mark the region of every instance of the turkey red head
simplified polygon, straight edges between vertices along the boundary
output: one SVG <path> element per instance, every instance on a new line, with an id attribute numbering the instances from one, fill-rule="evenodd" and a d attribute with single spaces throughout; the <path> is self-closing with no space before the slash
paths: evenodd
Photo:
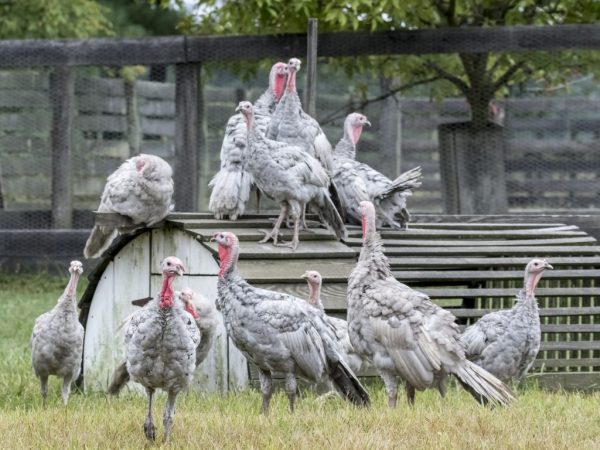
<path id="1" fill-rule="evenodd" d="M 358 206 L 358 210 L 361 215 L 363 239 L 364 240 L 372 233 L 376 232 L 376 226 L 375 222 L 376 218 L 376 214 L 374 204 L 368 201 L 361 201 Z"/>
<path id="2" fill-rule="evenodd" d="M 184 309 L 196 319 L 200 316 L 193 301 L 194 292 L 188 287 L 184 287 L 181 291 L 180 295 L 180 299 L 181 299 L 184 305 Z"/>
<path id="3" fill-rule="evenodd" d="M 285 88 L 288 75 L 288 64 L 281 62 L 277 62 L 272 66 L 269 77 L 269 84 L 274 94 L 275 100 L 277 102 L 279 102 Z"/>
<path id="4" fill-rule="evenodd" d="M 163 274 L 168 277 L 172 277 L 179 276 L 183 275 L 185 272 L 185 268 L 183 262 L 175 256 L 170 256 L 166 258 L 161 262 L 161 270 Z"/>
<path id="5" fill-rule="evenodd" d="M 213 235 L 213 239 L 218 243 L 218 251 L 220 263 L 220 267 L 219 276 L 222 278 L 229 269 L 236 266 L 239 250 L 239 241 L 236 235 L 231 232 L 218 232 Z"/>
<path id="6" fill-rule="evenodd" d="M 346 118 L 344 124 L 344 133 L 356 147 L 359 140 L 364 126 L 366 125 L 371 126 L 371 124 L 365 115 L 358 113 L 350 113 Z"/>
<path id="7" fill-rule="evenodd" d="M 308 270 L 300 277 L 306 279 L 309 289 L 309 304 L 316 305 L 320 296 L 320 290 L 322 282 L 321 274 L 317 271 L 312 270 Z"/>
<path id="8" fill-rule="evenodd" d="M 534 297 L 534 291 L 538 283 L 542 276 L 543 272 L 547 269 L 553 269 L 553 266 L 548 263 L 545 259 L 535 258 L 528 263 L 526 267 L 525 272 L 524 284 L 526 292 L 527 297 Z"/>

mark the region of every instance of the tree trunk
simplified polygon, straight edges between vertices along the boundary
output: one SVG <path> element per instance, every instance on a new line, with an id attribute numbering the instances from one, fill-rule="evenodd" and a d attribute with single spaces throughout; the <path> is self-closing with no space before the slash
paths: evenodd
<path id="1" fill-rule="evenodd" d="M 439 125 L 438 130 L 439 134 L 440 168 L 445 208 L 445 214 L 499 214 L 508 212 L 508 205 L 506 188 L 504 156 L 505 152 L 504 128 L 493 123 L 487 123 L 482 127 L 470 122 Z"/>

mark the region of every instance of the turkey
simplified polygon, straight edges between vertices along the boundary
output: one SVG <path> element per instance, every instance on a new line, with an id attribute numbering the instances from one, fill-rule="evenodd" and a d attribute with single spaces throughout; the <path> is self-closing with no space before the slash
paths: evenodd
<path id="1" fill-rule="evenodd" d="M 250 102 L 240 102 L 237 110 L 241 111 L 246 120 L 248 133 L 248 149 L 247 170 L 253 175 L 255 182 L 261 191 L 273 198 L 280 204 L 281 212 L 271 232 L 266 235 L 261 244 L 272 239 L 277 246 L 279 230 L 283 221 L 289 213 L 294 222 L 294 230 L 292 242 L 279 244 L 290 247 L 295 250 L 299 242 L 299 224 L 304 206 L 308 204 L 319 214 L 320 218 L 332 227 L 338 237 L 345 237 L 346 231 L 344 224 L 331 199 L 327 188 L 329 184 L 329 178 L 326 171 L 316 159 L 302 152 L 300 148 L 280 142 L 267 139 L 256 129 L 253 107 Z"/>
<path id="2" fill-rule="evenodd" d="M 372 363 L 384 381 L 390 408 L 396 405 L 398 376 L 405 380 L 408 402 L 413 405 L 416 390 L 435 387 L 444 395 L 444 382 L 447 374 L 454 374 L 463 386 L 478 400 L 495 405 L 508 405 L 514 398 L 509 389 L 498 379 L 466 358 L 458 327 L 452 314 L 433 303 L 426 295 L 398 282 L 393 276 L 387 259 L 383 252 L 381 240 L 376 230 L 376 217 L 374 205 L 364 200 L 359 206 L 363 225 L 363 243 L 358 263 L 352 271 L 348 281 L 348 328 L 351 342 L 357 353 Z"/>
<path id="3" fill-rule="evenodd" d="M 126 359 L 127 371 L 133 380 L 145 386 L 148 397 L 148 412 L 144 427 L 145 436 L 151 441 L 155 441 L 155 428 L 152 416 L 152 407 L 155 390 L 160 388 L 167 392 L 168 396 L 163 418 L 165 432 L 164 441 L 168 441 L 171 434 L 176 396 L 190 385 L 194 373 L 196 357 L 196 348 L 200 340 L 200 333 L 193 317 L 179 305 L 175 303 L 172 285 L 176 277 L 184 273 L 183 263 L 176 257 L 166 257 L 161 264 L 163 279 L 157 307 L 142 308 L 134 313 L 128 326 L 125 338 L 127 346 Z"/>
<path id="4" fill-rule="evenodd" d="M 297 388 L 296 375 L 313 383 L 329 379 L 344 398 L 358 406 L 369 406 L 370 402 L 368 394 L 344 360 L 333 330 L 322 318 L 322 313 L 304 301 L 290 295 L 253 287 L 245 281 L 236 268 L 239 251 L 239 243 L 236 236 L 229 232 L 221 232 L 213 235 L 218 244 L 220 267 L 218 275 L 218 290 L 217 307 L 222 313 L 228 335 L 246 358 L 257 366 L 263 395 L 262 412 L 267 415 L 273 387 L 271 378 L 275 372 L 285 375 L 285 388 L 289 401 L 290 410 L 293 414 Z"/>
<path id="5" fill-rule="evenodd" d="M 361 217 L 358 207 L 361 201 L 370 201 L 375 204 L 377 215 L 377 227 L 388 225 L 395 229 L 406 229 L 410 218 L 406 205 L 407 197 L 411 195 L 413 190 L 421 185 L 421 168 L 417 167 L 402 174 L 393 181 L 366 164 L 355 161 L 356 147 L 362 132 L 364 125 L 371 125 L 364 114 L 352 113 L 345 118 L 343 136 L 335 148 L 333 156 L 333 179 L 345 211 L 346 219 L 352 223 L 360 223 Z"/>
<path id="6" fill-rule="evenodd" d="M 77 379 L 80 373 L 82 361 L 84 330 L 78 319 L 76 300 L 76 290 L 79 278 L 83 271 L 81 261 L 72 261 L 69 267 L 70 279 L 63 294 L 59 297 L 58 302 L 53 309 L 39 316 L 34 323 L 31 340 L 32 356 L 32 363 L 35 374 L 40 379 L 41 393 L 44 404 L 46 404 L 49 375 L 54 375 L 64 379 L 61 393 L 64 405 L 67 406 L 71 383 Z"/>
<path id="7" fill-rule="evenodd" d="M 196 367 L 200 365 L 205 359 L 213 345 L 215 332 L 218 321 L 216 309 L 214 303 L 209 301 L 204 297 L 193 292 L 189 287 L 184 287 L 181 292 L 175 291 L 175 298 L 188 313 L 194 317 L 197 326 L 200 332 L 200 341 L 196 349 Z M 108 389 L 108 393 L 116 396 L 130 379 L 125 362 L 123 362 L 115 370 L 112 376 Z M 145 308 L 151 308 L 158 309 L 158 301 L 154 300 L 146 304 Z M 131 317 L 126 320 L 128 323 Z"/>
<path id="8" fill-rule="evenodd" d="M 323 305 L 320 296 L 322 281 L 321 275 L 318 271 L 308 270 L 301 277 L 307 281 L 309 292 L 308 303 L 323 312 L 323 319 L 328 322 L 334 331 L 339 344 L 344 351 L 345 359 L 350 367 L 355 372 L 360 371 L 363 362 L 361 358 L 355 351 L 350 342 L 348 334 L 348 325 L 345 320 L 325 315 Z"/>
<path id="9" fill-rule="evenodd" d="M 244 213 L 246 203 L 249 197 L 253 181 L 252 175 L 244 169 L 246 156 L 247 138 L 246 123 L 240 115 L 236 114 L 228 120 L 221 149 L 221 169 L 208 184 L 212 191 L 209 203 L 209 209 L 218 220 L 228 216 L 230 220 L 235 220 Z M 269 87 L 259 98 L 255 104 L 255 112 L 257 128 L 263 135 L 266 131 L 276 104 L 280 99 L 284 89 L 288 71 L 287 63 L 279 62 L 272 66 L 269 77 Z"/>
<path id="10" fill-rule="evenodd" d="M 525 270 L 524 287 L 517 295 L 515 304 L 512 309 L 494 312 L 485 315 L 477 322 L 465 330 L 461 339 L 465 346 L 467 357 L 478 365 L 505 382 L 521 380 L 532 366 L 540 347 L 541 337 L 540 321 L 538 307 L 534 292 L 536 286 L 545 270 L 554 268 L 545 260 L 536 258 L 528 263 Z"/>
<path id="11" fill-rule="evenodd" d="M 84 254 L 85 258 L 97 258 L 107 249 L 119 232 L 131 232 L 138 228 L 154 225 L 164 219 L 173 207 L 171 202 L 174 189 L 172 177 L 172 170 L 169 164 L 158 156 L 141 154 L 127 160 L 114 172 L 108 177 L 97 212 L 110 213 L 117 213 L 128 219 L 130 223 L 127 227 L 117 228 L 105 225 L 95 225 L 85 245 Z"/>
<path id="12" fill-rule="evenodd" d="M 296 90 L 296 75 L 302 63 L 299 59 L 293 58 L 288 61 L 288 76 L 284 94 L 273 113 L 266 136 L 270 139 L 298 146 L 310 155 L 318 159 L 327 170 L 332 170 L 332 147 L 323 131 L 316 120 L 304 112 L 301 102 Z"/>

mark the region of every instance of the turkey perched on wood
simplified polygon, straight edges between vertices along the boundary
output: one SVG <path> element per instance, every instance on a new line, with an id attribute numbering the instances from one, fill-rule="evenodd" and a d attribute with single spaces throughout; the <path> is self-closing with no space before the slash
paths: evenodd
<path id="1" fill-rule="evenodd" d="M 196 367 L 200 365 L 205 359 L 213 345 L 215 333 L 218 321 L 216 309 L 214 303 L 202 296 L 193 292 L 189 287 L 184 287 L 181 292 L 175 291 L 175 301 L 181 302 L 181 306 L 193 317 L 200 332 L 200 341 L 196 349 Z M 108 389 L 108 393 L 116 396 L 130 379 L 125 362 L 122 362 L 115 370 L 112 376 Z M 148 300 L 144 307 L 158 310 L 159 304 L 158 298 L 154 299 L 149 298 L 145 299 L 137 300 L 135 304 L 139 305 Z"/>
<path id="2" fill-rule="evenodd" d="M 169 440 L 172 427 L 176 396 L 190 385 L 194 373 L 196 357 L 196 348 L 200 340 L 200 333 L 193 317 L 175 302 L 172 285 L 176 277 L 184 273 L 184 265 L 177 257 L 168 257 L 161 263 L 163 282 L 158 301 L 158 308 L 151 307 L 139 309 L 132 317 L 126 333 L 127 354 L 126 352 L 127 370 L 132 380 L 145 386 L 148 397 L 148 412 L 144 427 L 145 436 L 150 440 L 155 441 L 155 428 L 152 416 L 152 405 L 155 390 L 160 388 L 169 393 L 163 419 L 165 431 L 165 442 Z"/>
<path id="3" fill-rule="evenodd" d="M 298 59 L 293 58 L 288 61 L 288 76 L 285 91 L 273 114 L 266 136 L 270 139 L 298 146 L 310 155 L 318 159 L 327 170 L 332 170 L 332 147 L 317 121 L 304 111 L 299 97 L 296 90 L 296 76 L 302 62 Z"/>
<path id="4" fill-rule="evenodd" d="M 388 225 L 395 229 L 405 229 L 410 218 L 406 205 L 407 197 L 411 195 L 413 190 L 421 185 L 421 168 L 417 167 L 402 174 L 393 181 L 366 164 L 356 161 L 356 147 L 362 132 L 364 125 L 371 125 L 364 115 L 357 113 L 350 113 L 345 120 L 343 137 L 335 147 L 333 158 L 333 178 L 346 213 L 346 219 L 353 223 L 360 223 L 361 217 L 358 207 L 361 201 L 371 201 L 375 206 L 377 214 L 377 226 Z"/>
<path id="5" fill-rule="evenodd" d="M 129 224 L 123 228 L 117 228 L 105 225 L 95 225 L 86 243 L 83 255 L 87 258 L 95 258 L 100 256 L 110 245 L 119 232 L 130 232 L 145 226 L 151 226 L 163 220 L 173 208 L 171 202 L 174 189 L 172 177 L 172 170 L 169 164 L 158 156 L 141 154 L 127 160 L 114 172 L 108 177 L 97 212 L 110 213 L 117 213 L 129 219 Z"/>
<path id="6" fill-rule="evenodd" d="M 272 378 L 274 372 L 285 374 L 285 390 L 288 396 L 290 409 L 293 413 L 297 387 L 296 376 L 315 383 L 329 378 L 342 396 L 355 405 L 368 406 L 370 402 L 368 394 L 342 357 L 343 353 L 330 326 L 322 318 L 323 314 L 303 300 L 281 293 L 253 287 L 241 276 L 236 267 L 239 251 L 239 243 L 236 236 L 229 232 L 221 232 L 214 235 L 217 242 L 220 262 L 217 307 L 223 315 L 226 329 L 230 338 L 247 359 L 258 367 L 261 389 L 263 395 L 262 412 L 267 415 L 273 387 Z"/>
<path id="7" fill-rule="evenodd" d="M 256 129 L 253 107 L 250 102 L 240 102 L 238 109 L 246 119 L 248 132 L 248 155 L 246 168 L 253 175 L 255 182 L 261 191 L 275 199 L 281 205 L 281 212 L 271 232 L 266 234 L 265 238 L 259 242 L 264 243 L 271 239 L 277 246 L 279 230 L 283 221 L 289 214 L 294 219 L 294 230 L 293 239 L 290 243 L 280 244 L 295 249 L 299 242 L 299 223 L 305 205 L 311 206 L 321 219 L 332 227 L 338 237 L 343 237 L 347 234 L 344 224 L 330 197 L 328 190 L 329 178 L 326 171 L 316 159 L 305 153 L 300 148 L 288 144 L 267 139 Z"/>
<path id="8" fill-rule="evenodd" d="M 477 322 L 465 330 L 461 339 L 466 347 L 466 353 L 468 358 L 504 382 L 521 380 L 532 366 L 540 347 L 541 333 L 539 313 L 534 291 L 544 271 L 553 268 L 545 259 L 534 259 L 527 264 L 525 271 L 524 288 L 517 293 L 516 302 L 512 309 L 494 312 L 485 315 Z"/>
<path id="9" fill-rule="evenodd" d="M 228 120 L 221 149 L 221 169 L 208 184 L 212 191 L 209 203 L 209 210 L 213 212 L 217 220 L 228 216 L 230 220 L 235 220 L 242 215 L 249 197 L 253 181 L 252 175 L 244 169 L 247 149 L 247 137 L 246 122 L 239 114 L 235 114 Z M 280 99 L 284 89 L 288 71 L 287 63 L 279 62 L 272 66 L 269 77 L 269 87 L 255 103 L 255 115 L 257 128 L 262 134 L 266 133 L 275 105 Z"/>
<path id="10" fill-rule="evenodd" d="M 356 353 L 350 341 L 348 333 L 348 325 L 346 320 L 341 319 L 334 317 L 325 314 L 323 304 L 320 297 L 322 282 L 322 277 L 318 271 L 308 270 L 302 276 L 307 282 L 309 290 L 308 303 L 323 312 L 324 320 L 326 320 L 334 330 L 337 340 L 344 352 L 345 358 L 353 372 L 359 372 L 363 364 L 362 358 Z"/>
<path id="11" fill-rule="evenodd" d="M 70 279 L 63 294 L 59 297 L 57 305 L 51 310 L 39 316 L 35 321 L 31 338 L 32 358 L 32 363 L 35 374 L 40 379 L 41 393 L 44 403 L 46 404 L 48 380 L 49 375 L 53 375 L 63 378 L 63 384 L 61 393 L 64 405 L 67 406 L 71 383 L 77 379 L 80 373 L 82 361 L 84 329 L 79 321 L 77 312 L 76 291 L 79 278 L 83 271 L 81 261 L 71 261 L 69 269 Z"/>
<path id="12" fill-rule="evenodd" d="M 459 381 L 476 399 L 493 404 L 508 405 L 514 398 L 509 389 L 498 379 L 466 358 L 458 327 L 454 322 L 455 318 L 451 313 L 434 304 L 426 295 L 398 282 L 393 276 L 387 259 L 382 250 L 382 244 L 375 226 L 376 217 L 373 203 L 363 201 L 358 208 L 362 215 L 363 231 L 363 243 L 358 263 L 349 277 L 348 290 L 348 324 L 351 343 L 358 353 L 371 362 L 378 371 L 384 382 L 388 396 L 388 402 L 391 407 L 396 405 L 398 376 L 405 381 L 409 403 L 414 403 L 415 390 L 437 387 L 444 395 L 444 381 L 447 374 L 454 374 Z"/>

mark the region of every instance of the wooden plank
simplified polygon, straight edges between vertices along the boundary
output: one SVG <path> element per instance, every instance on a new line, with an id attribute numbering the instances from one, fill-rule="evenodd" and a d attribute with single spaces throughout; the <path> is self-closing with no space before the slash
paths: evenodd
<path id="1" fill-rule="evenodd" d="M 501 230 L 506 229 L 510 230 L 531 229 L 542 229 L 568 226 L 563 223 L 479 223 L 452 222 L 434 223 L 414 222 L 410 222 L 410 227 L 408 231 L 424 229 L 448 229 L 481 230 Z M 348 226 L 348 230 L 360 230 L 360 227 L 356 226 Z"/>
<path id="2" fill-rule="evenodd" d="M 590 236 L 548 239 L 534 239 L 520 240 L 516 239 L 498 240 L 471 240 L 467 241 L 462 239 L 450 240 L 426 240 L 410 239 L 400 240 L 384 239 L 384 247 L 401 247 L 405 246 L 422 247 L 449 247 L 470 245 L 473 246 L 512 246 L 535 245 L 552 246 L 561 245 L 587 245 L 597 243 L 596 239 Z M 351 245 L 362 245 L 362 238 L 348 238 L 345 242 Z"/>
<path id="3" fill-rule="evenodd" d="M 195 211 L 198 207 L 198 184 L 199 112 L 199 94 L 200 66 L 195 64 L 178 64 L 176 68 L 176 93 L 175 144 L 176 162 L 174 170 L 175 190 L 175 200 L 177 204 L 177 208 L 183 211 Z"/>
<path id="4" fill-rule="evenodd" d="M 337 241 L 301 241 L 297 249 L 293 251 L 289 248 L 272 246 L 272 243 L 263 244 L 242 242 L 240 245 L 240 259 L 311 259 L 318 255 L 319 257 L 338 258 L 350 258 L 355 257 L 355 252 L 348 247 Z M 214 242 L 203 242 L 203 244 L 215 254 L 217 254 L 217 244 Z"/>
<path id="5" fill-rule="evenodd" d="M 541 327 L 542 332 L 549 333 L 600 333 L 600 324 L 542 324 Z"/>
<path id="6" fill-rule="evenodd" d="M 540 351 L 569 351 L 592 350 L 600 350 L 600 341 L 592 341 L 575 340 L 571 341 L 550 341 L 542 342 L 540 346 Z"/>
<path id="7" fill-rule="evenodd" d="M 314 18 L 308 18 L 307 41 L 307 62 L 305 83 L 304 104 L 307 112 L 311 117 L 316 117 L 316 100 L 317 78 L 316 68 L 317 66 L 317 55 L 318 33 L 318 20 Z"/>
<path id="8" fill-rule="evenodd" d="M 556 227 L 512 230 L 465 230 L 443 229 L 419 229 L 415 227 L 409 227 L 409 229 L 404 231 L 393 231 L 384 229 L 380 231 L 381 236 L 384 240 L 413 239 L 419 239 L 432 238 L 442 239 L 445 237 L 458 237 L 468 239 L 479 239 L 490 238 L 517 239 L 522 238 L 537 239 L 561 237 L 561 238 L 586 236 L 585 232 L 580 230 L 576 225 Z M 350 228 L 348 231 L 349 238 L 361 238 L 363 233 L 359 230 Z"/>
<path id="9" fill-rule="evenodd" d="M 331 231 L 324 228 L 311 228 L 310 231 L 301 231 L 299 235 L 301 242 L 309 240 L 335 240 L 335 234 Z M 264 238 L 264 234 L 258 228 L 237 228 L 233 230 L 240 242 L 257 242 L 263 238 Z M 225 231 L 225 228 L 206 228 L 192 229 L 184 228 L 188 232 L 193 234 L 203 241 L 209 241 L 215 233 Z M 279 229 L 284 240 L 290 240 L 293 236 L 293 230 L 287 229 Z"/>
<path id="10" fill-rule="evenodd" d="M 559 307 L 557 308 L 540 308 L 539 313 L 541 317 L 552 317 L 575 316 L 600 315 L 600 307 Z M 475 309 L 453 308 L 447 309 L 452 312 L 456 317 L 465 318 L 476 317 L 480 317 L 490 312 L 497 311 L 497 309 Z M 595 295 L 599 295 L 600 291 L 596 288 L 591 290 L 595 291 Z"/>
<path id="11" fill-rule="evenodd" d="M 291 260 L 282 265 L 280 261 L 272 260 L 240 260 L 238 267 L 244 277 L 249 281 L 255 283 L 280 283 L 284 282 L 301 283 L 305 282 L 299 277 L 307 270 L 316 270 L 320 272 L 325 283 L 332 282 L 346 282 L 349 274 L 356 265 L 355 259 L 324 259 L 320 258 L 307 261 L 304 260 L 298 261 Z"/>
<path id="12" fill-rule="evenodd" d="M 596 372 L 561 372 L 557 373 L 549 372 L 541 374 L 534 374 L 528 377 L 537 380 L 540 386 L 545 389 L 561 391 L 563 390 L 572 391 L 594 391 L 600 389 L 599 378 L 599 374 Z"/>
<path id="13" fill-rule="evenodd" d="M 506 267 L 524 267 L 532 259 L 528 257 L 504 257 L 490 258 L 480 257 L 444 258 L 434 257 L 412 258 L 394 257 L 389 259 L 391 267 L 396 269 L 403 268 L 452 268 L 456 269 L 467 268 Z M 563 266 L 578 267 L 600 267 L 600 256 L 592 256 L 590 257 L 582 256 L 580 257 L 556 257 L 552 258 L 551 264 L 556 268 Z"/>
<path id="14" fill-rule="evenodd" d="M 201 229 L 210 229 L 231 230 L 235 232 L 237 229 L 262 228 L 269 230 L 273 227 L 274 223 L 275 217 L 265 216 L 262 218 L 242 218 L 235 221 L 213 219 L 215 218 L 211 216 L 204 218 L 185 218 L 181 219 L 170 215 L 167 219 L 171 223 L 177 226 L 187 229 L 192 229 L 196 230 Z M 320 226 L 315 222 L 308 219 L 307 224 L 312 230 L 312 226 Z"/>
<path id="15" fill-rule="evenodd" d="M 568 367 L 581 367 L 579 366 L 588 367 L 600 367 L 600 358 L 576 358 L 554 359 L 543 359 L 538 356 L 534 363 L 534 368 L 545 368 Z"/>
<path id="16" fill-rule="evenodd" d="M 533 246 L 511 247 L 502 246 L 488 247 L 454 247 L 450 248 L 422 247 L 391 247 L 386 249 L 386 256 L 390 257 L 395 256 L 451 256 L 523 256 L 528 255 L 534 257 L 543 257 L 550 258 L 556 256 L 576 256 L 574 255 L 589 256 L 600 255 L 600 246 L 583 246 L 558 246 L 554 247 L 540 246 L 541 247 Z"/>
<path id="17" fill-rule="evenodd" d="M 441 281 L 455 282 L 506 280 L 519 280 L 523 279 L 524 271 L 506 271 L 490 270 L 468 271 L 449 270 L 447 271 L 393 271 L 394 277 L 405 282 Z M 551 280 L 565 279 L 569 280 L 600 279 L 600 270 L 585 269 L 583 270 L 548 270 L 544 272 L 543 279 Z"/>

